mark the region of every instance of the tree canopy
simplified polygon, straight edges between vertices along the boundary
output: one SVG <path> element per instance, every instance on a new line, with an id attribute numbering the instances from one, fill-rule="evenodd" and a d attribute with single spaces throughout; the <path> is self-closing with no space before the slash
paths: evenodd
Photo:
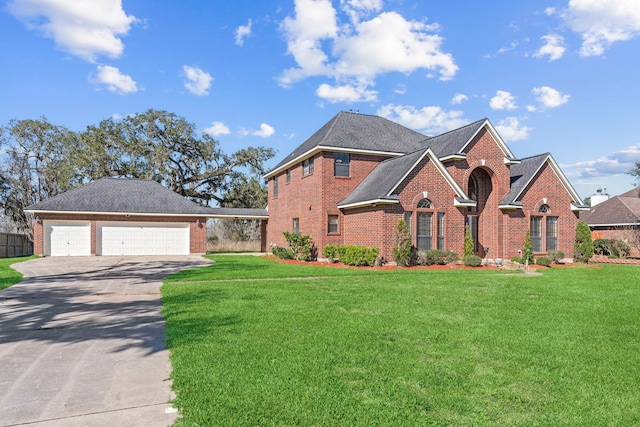
<path id="1" fill-rule="evenodd" d="M 52 124 L 44 117 L 37 120 L 13 120 L 0 129 L 0 205 L 20 231 L 31 232 L 31 222 L 23 211 L 25 207 L 91 181 L 106 177 L 122 177 L 154 180 L 189 199 L 206 206 L 251 207 L 264 207 L 266 203 L 266 191 L 259 178 L 265 171 L 263 163 L 275 155 L 274 149 L 262 147 L 248 147 L 229 154 L 222 151 L 218 142 L 206 133 L 197 134 L 195 125 L 173 113 L 151 109 L 146 112 L 128 116 L 119 121 L 112 118 L 101 121 L 98 125 L 89 125 L 83 132 L 73 132 L 63 127 Z"/>

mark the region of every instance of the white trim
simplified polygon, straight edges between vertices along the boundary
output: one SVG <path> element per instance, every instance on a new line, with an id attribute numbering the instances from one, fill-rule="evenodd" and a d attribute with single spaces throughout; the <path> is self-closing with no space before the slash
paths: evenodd
<path id="1" fill-rule="evenodd" d="M 328 146 L 318 145 L 296 157 L 283 165 L 263 175 L 263 179 L 268 179 L 278 174 L 296 164 L 323 151 L 330 152 L 336 152 L 356 154 L 375 155 L 380 155 L 390 157 L 397 157 L 407 154 L 405 153 L 380 151 L 350 148 L 345 148 Z"/>
<path id="2" fill-rule="evenodd" d="M 571 211 L 575 212 L 584 211 L 589 211 L 591 208 L 587 206 L 583 207 L 578 206 L 574 203 L 571 203 Z"/>
<path id="3" fill-rule="evenodd" d="M 140 216 L 161 217 L 194 217 L 192 218 L 201 217 L 208 218 L 255 219 L 268 219 L 269 215 L 240 215 L 222 214 L 188 213 L 180 214 L 158 213 L 141 213 L 119 212 L 82 211 L 62 211 L 40 210 L 24 210 L 28 213 L 39 214 L 51 214 L 74 215 L 102 215 L 115 216 L 136 217 Z"/>
<path id="4" fill-rule="evenodd" d="M 451 155 L 445 156 L 439 159 L 440 161 L 444 163 L 444 162 L 460 160 L 464 160 L 467 158 L 466 154 L 462 153 L 457 153 Z"/>
<path id="5" fill-rule="evenodd" d="M 504 158 L 504 164 L 507 165 L 513 165 L 520 164 L 521 162 L 521 160 L 505 157 Z"/>
<path id="6" fill-rule="evenodd" d="M 365 201 L 352 203 L 344 205 L 338 205 L 337 207 L 340 209 L 351 209 L 361 207 L 367 207 L 374 206 L 378 204 L 382 205 L 385 204 L 399 204 L 400 202 L 399 200 L 383 199 L 379 198 L 377 199 L 373 199 Z"/>
<path id="7" fill-rule="evenodd" d="M 595 227 L 593 228 L 602 227 L 611 227 L 615 226 L 616 227 L 623 226 L 640 227 L 640 222 L 636 222 L 638 223 L 623 223 L 603 224 L 586 224 L 590 227 Z"/>
<path id="8" fill-rule="evenodd" d="M 464 203 L 459 201 L 455 198 L 454 199 L 454 207 L 475 207 L 477 206 L 477 202 Z"/>
<path id="9" fill-rule="evenodd" d="M 508 210 L 523 209 L 523 206 L 521 205 L 506 204 L 502 205 L 498 205 L 498 208 L 502 210 Z"/>

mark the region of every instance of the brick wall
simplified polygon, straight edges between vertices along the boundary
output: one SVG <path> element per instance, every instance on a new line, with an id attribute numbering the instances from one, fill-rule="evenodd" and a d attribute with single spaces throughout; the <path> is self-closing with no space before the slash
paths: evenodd
<path id="1" fill-rule="evenodd" d="M 112 215 L 88 215 L 66 214 L 38 214 L 39 222 L 34 220 L 34 253 L 40 255 L 44 255 L 44 220 L 89 221 L 91 226 L 91 255 L 96 255 L 97 251 L 97 222 L 146 222 L 169 223 L 189 223 L 190 237 L 190 253 L 197 254 L 206 253 L 206 217 L 190 217 L 186 216 L 182 217 L 168 216 L 138 216 Z"/>

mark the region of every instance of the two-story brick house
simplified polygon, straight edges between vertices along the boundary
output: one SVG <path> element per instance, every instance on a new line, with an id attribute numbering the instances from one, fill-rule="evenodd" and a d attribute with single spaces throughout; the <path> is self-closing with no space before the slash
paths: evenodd
<path id="1" fill-rule="evenodd" d="M 523 245 L 526 231 L 531 230 L 534 252 L 541 254 L 556 248 L 571 256 L 578 211 L 587 209 L 549 152 L 524 159 L 517 159 L 488 120 L 484 119 L 435 137 L 428 137 L 381 117 L 354 113 L 340 112 L 266 174 L 269 192 L 267 242 L 272 245 L 286 246 L 283 231 L 295 231 L 311 235 L 320 256 L 325 245 L 352 244 L 380 247 L 383 257 L 390 259 L 398 219 L 405 219 L 410 225 L 414 247 L 421 249 L 437 248 L 462 253 L 465 225 L 469 225 L 478 255 L 506 259 L 516 256 Z"/>

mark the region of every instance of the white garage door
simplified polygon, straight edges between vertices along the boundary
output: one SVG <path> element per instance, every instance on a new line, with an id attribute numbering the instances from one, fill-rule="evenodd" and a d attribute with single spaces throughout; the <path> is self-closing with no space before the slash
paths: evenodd
<path id="1" fill-rule="evenodd" d="M 101 248 L 100 255 L 184 255 L 189 254 L 189 223 L 104 223 L 97 226 L 98 247 Z"/>
<path id="2" fill-rule="evenodd" d="M 90 223 L 78 221 L 51 221 L 45 220 L 44 229 L 45 227 L 45 248 L 44 252 L 45 256 L 90 256 L 91 252 Z"/>

